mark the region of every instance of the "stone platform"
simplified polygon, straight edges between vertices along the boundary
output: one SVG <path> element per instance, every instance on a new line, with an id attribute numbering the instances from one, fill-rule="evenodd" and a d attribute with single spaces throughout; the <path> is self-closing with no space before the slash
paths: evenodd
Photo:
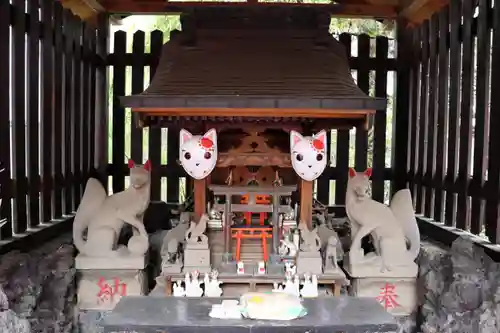
<path id="1" fill-rule="evenodd" d="M 146 262 L 146 256 L 134 257 L 98 258 L 84 256 L 80 254 L 75 259 L 75 265 L 78 273 L 77 304 L 78 309 L 83 310 L 109 310 L 113 309 L 120 299 L 125 296 L 134 296 L 147 294 L 147 277 L 145 272 Z"/>
<path id="2" fill-rule="evenodd" d="M 376 301 L 369 299 L 347 297 L 307 299 L 303 303 L 308 313 L 305 317 L 290 321 L 264 321 L 244 319 L 217 319 L 208 317 L 212 304 L 221 304 L 221 298 L 205 298 L 201 299 L 175 298 L 128 297 L 121 300 L 110 315 L 104 318 L 100 323 L 106 333 L 128 331 L 147 333 L 165 332 L 174 333 L 186 333 L 190 332 L 207 333 L 300 333 L 308 332 L 323 333 L 393 332 L 397 330 L 398 326 L 395 319 L 380 306 Z"/>

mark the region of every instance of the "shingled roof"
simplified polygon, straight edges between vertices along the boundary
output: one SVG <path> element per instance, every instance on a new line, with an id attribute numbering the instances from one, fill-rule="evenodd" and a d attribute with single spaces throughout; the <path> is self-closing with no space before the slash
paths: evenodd
<path id="1" fill-rule="evenodd" d="M 184 14 L 182 20 L 182 32 L 173 33 L 171 40 L 164 45 L 158 67 L 150 85 L 143 93 L 121 98 L 123 105 L 141 111 L 151 110 L 150 116 L 156 110 L 163 109 L 161 115 L 182 116 L 183 109 L 198 109 L 200 117 L 208 109 L 227 109 L 219 116 L 227 116 L 235 109 L 261 109 L 263 116 L 279 116 L 279 114 L 269 114 L 269 109 L 301 109 L 306 110 L 303 116 L 326 118 L 329 114 L 348 113 L 365 113 L 369 110 L 384 110 L 386 105 L 386 99 L 370 98 L 360 90 L 352 78 L 344 47 L 328 33 L 329 16 L 315 9 L 294 9 L 287 12 L 266 10 L 210 9 L 199 10 Z"/>

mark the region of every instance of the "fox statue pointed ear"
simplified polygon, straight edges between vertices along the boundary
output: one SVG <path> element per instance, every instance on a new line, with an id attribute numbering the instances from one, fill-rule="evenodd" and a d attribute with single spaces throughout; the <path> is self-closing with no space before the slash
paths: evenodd
<path id="1" fill-rule="evenodd" d="M 129 159 L 128 162 L 128 168 L 130 169 L 135 167 L 135 162 L 131 159 Z"/>
<path id="2" fill-rule="evenodd" d="M 352 178 L 356 176 L 357 174 L 356 170 L 353 168 L 349 168 L 349 177 Z"/>
<path id="3" fill-rule="evenodd" d="M 292 148 L 300 141 L 304 139 L 302 135 L 299 133 L 293 130 L 291 130 L 290 133 L 290 147 Z"/>
<path id="4" fill-rule="evenodd" d="M 368 168 L 364 171 L 365 177 L 366 175 L 369 179 L 372 175 L 372 168 Z"/>
<path id="5" fill-rule="evenodd" d="M 147 160 L 144 165 L 144 169 L 148 171 L 151 171 L 151 164 L 149 160 Z"/>

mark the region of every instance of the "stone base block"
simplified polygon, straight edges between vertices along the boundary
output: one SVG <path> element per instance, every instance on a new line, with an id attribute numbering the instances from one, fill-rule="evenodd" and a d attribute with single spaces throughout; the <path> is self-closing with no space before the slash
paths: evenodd
<path id="1" fill-rule="evenodd" d="M 210 249 L 206 248 L 186 248 L 184 252 L 184 267 L 210 267 Z"/>
<path id="2" fill-rule="evenodd" d="M 125 296 L 142 296 L 147 294 L 147 277 L 144 270 L 99 270 L 78 270 L 79 275 L 77 299 L 77 305 L 80 310 L 100 310 L 98 311 L 112 310 L 121 298 Z"/>
<path id="3" fill-rule="evenodd" d="M 390 313 L 396 316 L 407 316 L 415 312 L 417 305 L 417 286 L 416 278 L 381 278 L 377 277 L 371 278 L 363 277 L 365 278 L 352 278 L 351 283 L 350 294 L 353 296 L 374 298 Z"/>
<path id="4" fill-rule="evenodd" d="M 184 266 L 182 270 L 183 273 L 193 273 L 194 271 L 198 271 L 200 274 L 209 273 L 212 271 L 212 267 L 210 266 Z"/>
<path id="5" fill-rule="evenodd" d="M 323 261 L 320 252 L 316 251 L 317 252 L 299 252 L 297 256 L 296 267 L 297 265 L 297 274 L 306 274 L 306 273 L 318 275 L 322 274 L 324 272 L 322 271 Z"/>
<path id="6" fill-rule="evenodd" d="M 344 274 L 340 266 L 335 267 L 333 266 L 323 267 L 323 273 L 326 275 Z"/>
<path id="7" fill-rule="evenodd" d="M 370 258 L 366 255 L 366 259 L 358 263 L 351 263 L 350 261 L 349 254 L 346 254 L 344 258 L 343 268 L 348 272 L 351 277 L 362 278 L 366 277 L 370 278 L 375 277 L 384 278 L 388 277 L 389 278 L 396 277 L 413 278 L 417 276 L 418 272 L 418 264 L 411 262 L 404 266 L 391 266 L 390 269 L 383 269 L 383 265 L 380 257 Z"/>
<path id="8" fill-rule="evenodd" d="M 75 259 L 75 268 L 78 270 L 140 270 L 146 268 L 147 259 L 145 255 L 139 256 L 132 256 L 128 255 L 124 256 L 108 257 L 91 257 L 80 254 L 78 254 Z"/>
<path id="9" fill-rule="evenodd" d="M 181 273 L 182 269 L 182 264 L 178 263 L 163 263 L 161 269 L 161 274 L 164 275 Z"/>
<path id="10" fill-rule="evenodd" d="M 266 269 L 266 273 L 269 275 L 280 275 L 284 276 L 285 272 L 285 265 L 282 263 L 268 263 Z"/>

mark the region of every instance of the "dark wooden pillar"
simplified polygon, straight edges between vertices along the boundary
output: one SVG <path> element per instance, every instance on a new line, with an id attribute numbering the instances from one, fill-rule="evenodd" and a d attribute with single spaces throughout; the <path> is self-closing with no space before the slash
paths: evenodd
<path id="1" fill-rule="evenodd" d="M 300 218 L 299 223 L 306 223 L 309 229 L 312 230 L 312 216 L 313 194 L 313 182 L 309 181 L 301 180 L 300 199 Z"/>
<path id="2" fill-rule="evenodd" d="M 194 180 L 194 209 L 195 221 L 199 221 L 202 215 L 206 213 L 206 179 L 203 179 L 199 180 Z"/>

